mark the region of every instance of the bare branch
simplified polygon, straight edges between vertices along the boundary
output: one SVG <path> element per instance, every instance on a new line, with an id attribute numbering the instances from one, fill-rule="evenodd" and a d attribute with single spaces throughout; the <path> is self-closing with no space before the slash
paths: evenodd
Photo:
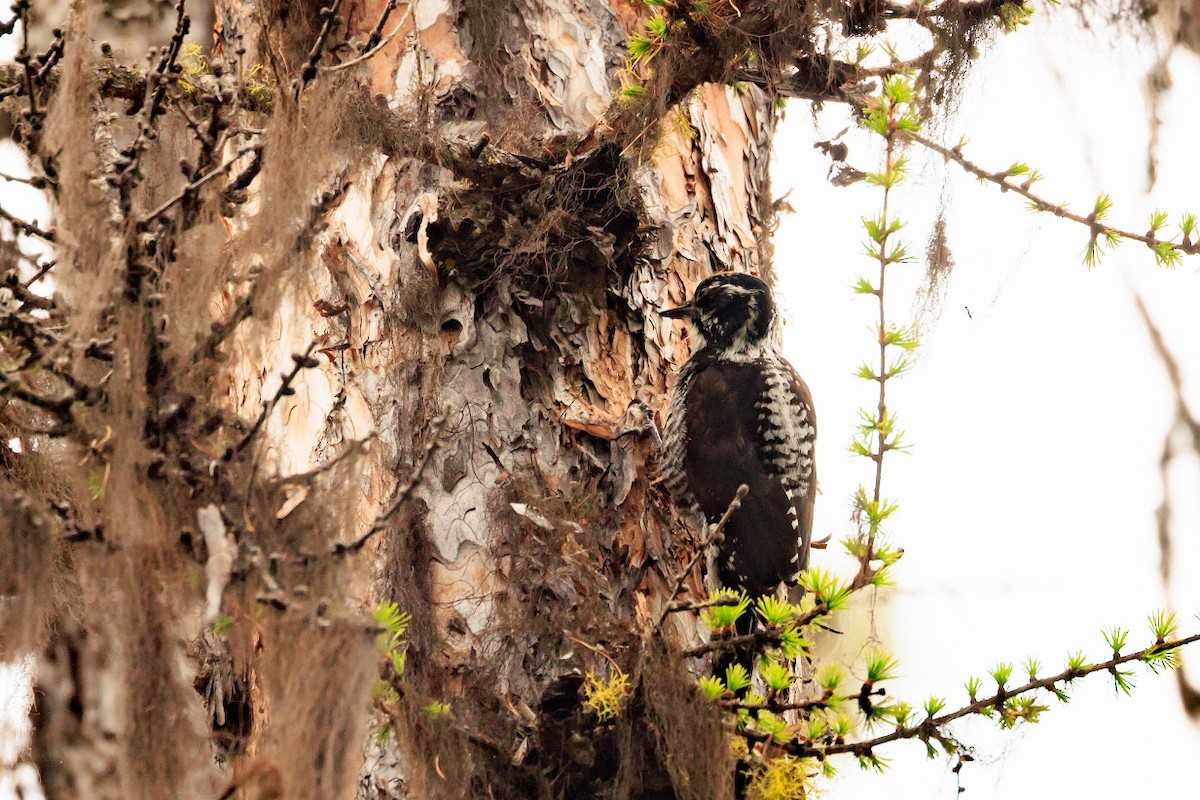
<path id="1" fill-rule="evenodd" d="M 185 14 L 185 0 L 176 0 L 176 26 L 170 42 L 164 49 L 156 67 L 148 76 L 145 84 L 146 94 L 138 121 L 138 135 L 121 153 L 120 157 L 113 166 L 113 173 L 108 180 L 118 190 L 121 212 L 125 215 L 129 214 L 132 190 L 141 180 L 139 165 L 143 154 L 154 137 L 156 119 L 162 112 L 168 88 L 174 82 L 177 63 L 186 34 L 190 27 L 190 18 Z"/>
<path id="2" fill-rule="evenodd" d="M 739 598 L 733 595 L 726 594 L 713 599 L 700 602 L 681 602 L 671 603 L 668 609 L 669 613 L 674 613 L 686 611 L 690 612 L 694 612 L 713 607 L 736 606 L 740 602 Z"/>
<path id="3" fill-rule="evenodd" d="M 373 47 L 370 39 L 367 46 L 362 54 L 348 61 L 335 65 L 328 66 L 323 68 L 326 72 L 333 72 L 343 70 L 359 64 L 365 62 L 386 47 L 405 26 L 413 12 L 416 2 L 408 2 L 405 13 L 390 33 L 381 40 L 374 32 L 371 39 L 377 42 Z M 391 0 L 379 24 L 386 18 L 387 14 L 395 4 L 395 0 Z"/>
<path id="4" fill-rule="evenodd" d="M 388 0 L 363 48 L 364 53 L 373 49 L 381 40 L 384 27 L 390 15 L 394 10 L 398 4 L 397 0 Z M 407 17 L 415 4 L 410 2 L 407 7 L 405 16 Z"/>
<path id="5" fill-rule="evenodd" d="M 323 25 L 309 52 L 305 65 L 302 70 L 299 81 L 296 87 L 296 96 L 298 97 L 317 74 L 319 62 L 324 53 L 327 40 L 333 29 L 342 0 L 331 0 L 330 5 L 321 8 L 320 15 L 323 20 Z"/>
<path id="6" fill-rule="evenodd" d="M 250 289 L 240 298 L 229 316 L 225 321 L 212 323 L 209 334 L 193 353 L 192 360 L 195 364 L 204 359 L 213 357 L 220 346 L 245 319 L 250 316 L 253 310 L 253 302 L 255 294 L 257 274 L 252 279 Z"/>
<path id="7" fill-rule="evenodd" d="M 1195 449 L 1200 455 L 1200 424 L 1193 415 L 1184 397 L 1182 374 L 1178 363 L 1167 346 L 1160 330 L 1154 322 L 1139 295 L 1135 292 L 1133 296 L 1137 308 L 1150 336 L 1154 348 L 1165 369 L 1175 395 L 1177 417 L 1189 431 Z"/>
<path id="8" fill-rule="evenodd" d="M 393 501 L 386 510 L 378 515 L 371 528 L 357 539 L 347 544 L 339 543 L 335 544 L 332 551 L 335 556 L 360 551 L 370 539 L 386 528 L 388 520 L 407 501 L 418 484 L 432 453 L 439 443 L 440 435 L 447 419 L 447 413 L 444 411 L 431 421 L 426 443 L 407 481 L 396 490 Z"/>
<path id="9" fill-rule="evenodd" d="M 213 179 L 223 174 L 233 167 L 241 158 L 249 154 L 254 154 L 256 158 L 261 155 L 264 146 L 260 144 L 253 144 L 242 148 L 222 164 L 189 183 L 174 196 L 149 213 L 142 219 L 141 223 L 144 227 L 164 214 L 177 204 L 182 202 L 195 194 L 200 188 Z"/>
<path id="10" fill-rule="evenodd" d="M 667 617 L 673 611 L 671 602 L 678 595 L 691 572 L 708 547 L 717 542 L 723 537 L 723 530 L 733 513 L 737 511 L 749 491 L 749 487 L 745 484 L 741 484 L 738 488 L 728 507 L 716 524 L 709 527 L 705 539 L 699 544 L 689 560 L 677 576 L 672 590 L 665 597 L 666 602 L 654 626 L 656 632 L 660 630 Z"/>
<path id="11" fill-rule="evenodd" d="M 26 184 L 39 189 L 44 187 L 45 183 L 43 179 L 35 177 L 29 178 L 15 176 L 0 172 L 0 180 L 4 180 L 10 182 L 14 182 Z"/>
<path id="12" fill-rule="evenodd" d="M 264 403 L 262 410 L 251 429 L 240 442 L 226 453 L 226 460 L 240 453 L 252 442 L 271 413 L 282 398 L 295 393 L 291 385 L 302 370 L 319 366 L 319 362 L 310 356 L 318 343 L 314 340 L 308 346 L 303 354 L 293 354 L 294 367 L 283 379 L 279 387 L 270 401 Z"/>
<path id="13" fill-rule="evenodd" d="M 15 383 L 7 373 L 0 372 L 0 397 L 8 396 L 54 414 L 69 414 L 72 405 L 77 398 L 73 394 L 57 399 L 45 397 L 30 391 Z"/>
<path id="14" fill-rule="evenodd" d="M 14 61 L 21 65 L 24 71 L 26 93 L 29 104 L 28 118 L 32 121 L 40 116 L 38 111 L 37 96 L 35 89 L 36 74 L 33 67 L 28 47 L 29 25 L 28 13 L 30 6 L 29 0 L 18 0 L 14 8 L 17 17 L 21 20 L 22 36 L 22 46 Z"/>
<path id="15" fill-rule="evenodd" d="M 770 700 L 764 703 L 750 703 L 738 700 L 721 699 L 721 705 L 730 709 L 765 710 L 775 713 L 786 711 L 814 709 L 829 706 L 834 695 L 832 691 L 826 689 L 820 698 L 810 700 L 788 703 Z"/>
<path id="16" fill-rule="evenodd" d="M 27 235 L 37 237 L 49 242 L 54 242 L 56 238 L 55 230 L 44 230 L 40 228 L 34 223 L 27 222 L 15 216 L 1 207 L 0 208 L 0 218 L 8 222 L 15 229 Z"/>
<path id="17" fill-rule="evenodd" d="M 38 270 L 33 276 L 24 282 L 23 286 L 27 289 L 47 274 L 56 264 L 56 260 L 49 260 L 39 266 Z"/>
<path id="18" fill-rule="evenodd" d="M 1135 292 L 1133 296 L 1139 313 L 1146 327 L 1154 348 L 1163 364 L 1175 396 L 1175 419 L 1165 435 L 1159 465 L 1162 497 L 1156 512 L 1156 525 L 1159 548 L 1159 568 L 1163 583 L 1169 593 L 1173 587 L 1172 553 L 1174 549 L 1174 494 L 1170 477 L 1170 469 L 1181 449 L 1175 442 L 1177 430 L 1181 427 L 1186 429 L 1190 437 L 1190 452 L 1200 456 L 1200 427 L 1184 396 L 1182 375 L 1179 364 L 1167 346 L 1160 330 L 1151 317 L 1141 297 Z M 1177 674 L 1177 685 L 1185 711 L 1194 719 L 1200 716 L 1200 694 L 1191 684 L 1181 668 Z"/>
<path id="19" fill-rule="evenodd" d="M 755 631 L 749 634 L 722 638 L 715 638 L 703 644 L 682 651 L 681 656 L 687 658 L 694 658 L 703 656 L 713 652 L 724 651 L 749 646 L 757 649 L 761 647 L 780 644 L 781 638 L 778 632 L 773 632 L 769 629 Z"/>

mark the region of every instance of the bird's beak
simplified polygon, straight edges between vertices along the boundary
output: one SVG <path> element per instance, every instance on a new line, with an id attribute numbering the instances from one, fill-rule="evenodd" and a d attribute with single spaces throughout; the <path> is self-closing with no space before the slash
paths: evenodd
<path id="1" fill-rule="evenodd" d="M 692 304 L 686 304 L 676 308 L 663 310 L 659 312 L 661 316 L 674 319 L 686 319 L 694 316 L 694 308 Z"/>

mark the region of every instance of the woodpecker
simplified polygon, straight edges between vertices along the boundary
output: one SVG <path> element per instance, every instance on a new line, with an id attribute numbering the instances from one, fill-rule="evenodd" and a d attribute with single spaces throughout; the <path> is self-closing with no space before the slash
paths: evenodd
<path id="1" fill-rule="evenodd" d="M 773 345 L 771 334 L 776 314 L 770 291 L 764 281 L 746 274 L 726 272 L 707 278 L 698 285 L 690 303 L 661 312 L 666 317 L 688 321 L 695 351 L 679 374 L 665 425 L 661 458 L 663 483 L 678 505 L 688 512 L 700 512 L 711 525 L 723 515 L 741 483 L 750 489 L 740 508 L 730 518 L 714 554 L 716 577 L 723 586 L 745 590 L 752 597 L 774 592 L 781 583 L 792 585 L 807 564 L 813 517 L 816 421 L 811 396 L 806 384 Z"/>

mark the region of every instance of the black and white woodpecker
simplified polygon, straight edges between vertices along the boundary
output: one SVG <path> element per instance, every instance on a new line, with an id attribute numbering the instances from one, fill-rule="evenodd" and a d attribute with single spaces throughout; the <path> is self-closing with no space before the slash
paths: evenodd
<path id="1" fill-rule="evenodd" d="M 740 508 L 731 515 L 715 553 L 715 577 L 722 586 L 744 590 L 752 597 L 773 593 L 780 584 L 792 585 L 808 560 L 816 489 L 815 456 L 816 421 L 810 391 L 791 365 L 779 353 L 771 340 L 776 311 L 768 286 L 761 279 L 746 274 L 726 272 L 707 278 L 698 285 L 690 303 L 662 312 L 664 316 L 688 321 L 695 351 L 679 374 L 665 426 L 661 462 L 664 485 L 684 511 L 701 512 L 711 525 L 724 514 L 741 483 L 750 489 Z"/>

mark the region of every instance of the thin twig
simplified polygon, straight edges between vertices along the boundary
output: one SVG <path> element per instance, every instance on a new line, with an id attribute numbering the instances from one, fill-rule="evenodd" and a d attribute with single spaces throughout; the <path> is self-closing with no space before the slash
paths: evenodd
<path id="1" fill-rule="evenodd" d="M 668 609 L 669 613 L 702 611 L 706 608 L 728 606 L 737 606 L 741 599 L 735 595 L 729 594 L 725 594 L 714 599 L 698 602 L 679 602 L 671 603 Z"/>
<path id="2" fill-rule="evenodd" d="M 26 91 L 28 96 L 29 106 L 28 120 L 36 120 L 39 115 L 36 98 L 35 83 L 35 72 L 32 65 L 28 45 L 29 27 L 28 11 L 31 4 L 26 0 L 22 0 L 16 4 L 17 14 L 21 18 L 22 34 L 22 42 L 21 49 L 15 60 L 23 67 L 26 81 Z"/>
<path id="3" fill-rule="evenodd" d="M 1182 375 L 1179 365 L 1167 346 L 1160 331 L 1153 321 L 1140 296 L 1135 291 L 1133 295 L 1136 306 L 1150 336 L 1154 348 L 1166 371 L 1175 396 L 1177 417 L 1189 431 L 1193 442 L 1193 446 L 1200 454 L 1200 423 L 1193 415 L 1184 397 Z"/>
<path id="4" fill-rule="evenodd" d="M 398 0 L 389 0 L 364 46 L 360 55 L 348 61 L 339 64 L 322 67 L 322 71 L 331 72 L 340 71 L 364 62 L 378 53 L 390 43 L 406 24 L 411 17 L 416 4 L 416 0 L 411 0 L 407 3 L 405 13 L 390 33 L 383 37 L 382 31 L 387 19 L 395 8 Z"/>
<path id="5" fill-rule="evenodd" d="M 54 242 L 56 238 L 56 234 L 54 230 L 44 230 L 40 228 L 35 224 L 27 222 L 13 215 L 0 206 L 0 218 L 8 222 L 15 228 L 28 235 L 40 238 L 48 242 Z"/>
<path id="6" fill-rule="evenodd" d="M 230 458 L 242 452 L 253 440 L 282 397 L 295 393 L 291 388 L 291 384 L 302 370 L 319 366 L 319 361 L 311 357 L 317 343 L 314 339 L 307 347 L 302 355 L 293 354 L 294 365 L 291 371 L 283 377 L 281 384 L 269 402 L 263 403 L 263 407 L 253 426 L 240 442 L 228 452 L 226 457 Z"/>
<path id="7" fill-rule="evenodd" d="M 666 597 L 666 602 L 654 627 L 655 632 L 660 630 L 671 610 L 671 603 L 681 590 L 683 586 L 698 560 L 703 556 L 707 548 L 718 541 L 723 535 L 723 530 L 733 513 L 737 511 L 749 491 L 748 485 L 742 484 L 738 488 L 728 507 L 716 524 L 709 527 L 705 539 L 697 546 L 695 551 L 677 576 L 672 590 Z"/>
<path id="8" fill-rule="evenodd" d="M 129 213 L 132 191 L 142 178 L 139 168 L 141 157 L 150 145 L 156 128 L 155 119 L 161 114 L 168 87 L 175 82 L 174 69 L 183 46 L 184 39 L 190 27 L 190 19 L 185 12 L 185 0 L 177 0 L 175 5 L 176 17 L 176 27 L 155 68 L 146 78 L 145 87 L 147 94 L 137 122 L 138 133 L 130 145 L 123 150 L 117 163 L 113 165 L 113 173 L 109 180 L 118 190 L 121 213 L 125 216 Z"/>
<path id="9" fill-rule="evenodd" d="M 383 30 L 388 18 L 397 6 L 397 0 L 388 0 L 377 22 L 363 47 L 363 52 L 369 51 L 379 43 L 381 39 Z M 415 0 L 409 0 L 406 12 L 412 8 L 415 4 Z"/>
<path id="10" fill-rule="evenodd" d="M 447 413 L 444 411 L 431 421 L 426 443 L 406 483 L 397 488 L 393 501 L 385 511 L 379 514 L 369 530 L 351 543 L 337 543 L 333 546 L 332 553 L 337 556 L 360 551 L 370 539 L 387 527 L 388 520 L 409 498 L 419 482 L 432 453 L 438 445 L 441 432 L 447 419 Z"/>
<path id="11" fill-rule="evenodd" d="M 1158 238 L 1151 233 L 1141 234 L 1107 225 L 1097 220 L 1094 214 L 1085 216 L 1070 211 L 1064 205 L 1051 202 L 1029 190 L 1032 183 L 1028 178 L 1020 183 L 1012 182 L 1016 177 L 1005 171 L 995 172 L 989 171 L 964 157 L 960 147 L 948 148 L 929 139 L 919 133 L 910 131 L 905 134 L 913 141 L 955 163 L 968 172 L 980 179 L 997 185 L 1002 192 L 1011 191 L 1027 199 L 1035 210 L 1051 214 L 1075 222 L 1088 228 L 1094 238 L 1106 234 L 1125 239 L 1142 242 L 1152 249 L 1171 248 L 1189 255 L 1200 254 L 1200 240 L 1193 242 L 1175 242 Z"/>
<path id="12" fill-rule="evenodd" d="M 213 357 L 220 346 L 232 333 L 240 323 L 250 316 L 253 310 L 253 302 L 256 295 L 257 284 L 255 275 L 251 282 L 250 289 L 240 298 L 227 319 L 222 322 L 214 322 L 211 327 L 209 335 L 193 353 L 192 362 L 197 363 L 204 359 Z"/>
<path id="13" fill-rule="evenodd" d="M 339 64 L 322 67 L 325 72 L 334 72 L 349 68 L 364 62 L 374 56 L 389 44 L 406 24 L 415 6 L 416 0 L 412 0 L 408 5 L 404 15 L 391 32 L 376 45 L 365 51 L 360 55 L 348 61 Z"/>
<path id="14" fill-rule="evenodd" d="M 1022 686 L 1012 689 L 1000 688 L 995 695 L 976 700 L 958 710 L 930 718 L 913 727 L 899 727 L 890 733 L 864 741 L 838 744 L 825 747 L 816 747 L 804 744 L 783 745 L 790 753 L 803 757 L 816 757 L 823 760 L 827 756 L 848 753 L 867 755 L 876 747 L 896 741 L 917 738 L 924 739 L 933 735 L 947 724 L 965 716 L 978 713 L 985 709 L 1002 707 L 1005 701 L 1037 690 L 1052 689 L 1057 683 L 1066 683 L 1102 671 L 1115 671 L 1117 667 L 1133 661 L 1143 662 L 1149 657 L 1176 650 L 1200 640 L 1200 633 L 1185 638 L 1157 643 L 1134 653 L 1122 656 L 1114 656 L 1111 660 L 1077 669 L 1068 669 L 1052 677 L 1031 680 Z"/>
<path id="15" fill-rule="evenodd" d="M 722 638 L 716 638 L 691 648 L 682 651 L 680 655 L 685 658 L 697 658 L 714 652 L 730 650 L 749 645 L 757 648 L 761 645 L 778 645 L 781 641 L 780 634 L 771 632 L 769 628 L 747 634 Z"/>
<path id="16" fill-rule="evenodd" d="M 296 88 L 297 99 L 307 86 L 317 75 L 319 62 L 324 53 L 325 45 L 332 31 L 342 0 L 331 0 L 330 5 L 320 8 L 320 14 L 323 19 L 323 25 L 311 48 L 301 73 L 300 80 Z"/>
<path id="17" fill-rule="evenodd" d="M 26 184 L 38 188 L 43 188 L 44 184 L 44 180 L 39 178 L 33 177 L 28 178 L 15 176 L 0 172 L 0 179 L 11 182 L 16 182 Z"/>
<path id="18" fill-rule="evenodd" d="M 23 286 L 28 289 L 29 288 L 47 274 L 56 264 L 56 260 L 50 260 L 39 266 L 38 271 L 29 279 L 24 282 Z"/>
<path id="19" fill-rule="evenodd" d="M 563 635 L 566 639 L 584 647 L 589 650 L 601 656 L 607 660 L 618 674 L 623 674 L 623 672 L 615 660 L 601 649 L 577 638 L 569 635 Z"/>
<path id="20" fill-rule="evenodd" d="M 187 93 L 180 93 L 173 98 L 173 106 L 184 118 L 185 122 L 195 135 L 198 141 L 207 148 L 212 146 L 213 142 L 210 136 L 203 130 L 202 123 L 193 116 L 185 103 L 181 102 L 181 97 Z"/>
<path id="21" fill-rule="evenodd" d="M 182 202 L 211 180 L 226 172 L 231 168 L 243 157 L 252 153 L 261 153 L 264 145 L 257 144 L 247 146 L 242 148 L 226 161 L 209 172 L 189 183 L 178 193 L 145 216 L 142 221 L 142 225 L 147 225 L 160 217 L 177 204 Z"/>
<path id="22" fill-rule="evenodd" d="M 65 45 L 65 34 L 60 30 L 54 30 L 55 38 L 46 52 L 38 57 L 40 64 L 37 74 L 37 82 L 44 86 L 52 70 L 59 62 L 63 56 Z"/>
<path id="23" fill-rule="evenodd" d="M 333 458 L 306 472 L 289 474 L 283 483 L 290 484 L 302 484 L 310 481 L 328 472 L 347 460 L 367 452 L 369 443 L 378 438 L 376 433 L 372 432 L 362 439 L 351 440 L 345 443 L 345 448 Z"/>
<path id="24" fill-rule="evenodd" d="M 877 257 L 880 267 L 880 278 L 876 293 L 878 302 L 878 329 L 880 360 L 879 375 L 878 422 L 882 426 L 887 414 L 886 397 L 887 355 L 885 299 L 885 283 L 888 260 L 887 245 L 890 234 L 891 222 L 888 216 L 890 196 L 890 184 L 884 186 L 883 201 L 881 214 L 882 228 Z M 880 502 L 883 462 L 886 451 L 886 434 L 881 430 L 877 432 L 878 446 L 875 461 L 875 477 L 873 499 L 876 504 Z M 895 133 L 892 127 L 895 121 L 896 102 L 889 102 L 889 133 L 886 149 L 885 175 L 891 175 L 895 162 Z M 868 539 L 866 554 L 869 560 L 873 546 L 873 530 Z"/>

